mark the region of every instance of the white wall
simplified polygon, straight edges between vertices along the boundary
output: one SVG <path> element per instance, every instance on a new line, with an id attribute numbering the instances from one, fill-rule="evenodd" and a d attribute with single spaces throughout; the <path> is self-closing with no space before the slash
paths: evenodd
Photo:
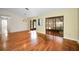
<path id="1" fill-rule="evenodd" d="M 30 29 L 29 22 L 29 20 L 28 20 L 24 22 L 23 23 L 23 19 L 19 18 L 21 19 L 17 18 L 11 18 L 9 19 L 8 20 L 8 32 L 15 32 L 28 30 Z M 0 22 L 0 35 L 1 33 L 1 29 L 2 31 L 1 24 L 1 19 Z"/>
<path id="2" fill-rule="evenodd" d="M 22 31 L 29 30 L 29 21 L 23 22 L 23 19 L 19 18 L 21 19 L 17 18 L 13 18 L 15 19 L 9 19 L 8 22 L 8 32 L 15 32 Z"/>
<path id="3" fill-rule="evenodd" d="M 23 19 L 24 17 L 20 16 L 19 14 L 12 12 L 8 10 L 4 10 L 4 9 L 0 10 L 0 16 L 7 16 L 10 17 L 10 19 L 8 19 L 8 30 L 10 32 L 24 31 L 24 30 L 29 30 L 30 26 L 29 26 L 29 20 L 26 21 L 26 22 L 23 22 Z M 1 25 L 0 25 L 0 32 L 1 32 Z M 1 23 L 0 23 L 1 24 Z"/>

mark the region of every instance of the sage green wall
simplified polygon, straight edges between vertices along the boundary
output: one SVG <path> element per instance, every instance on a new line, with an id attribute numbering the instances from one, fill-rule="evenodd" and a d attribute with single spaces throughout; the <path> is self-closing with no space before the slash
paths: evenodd
<path id="1" fill-rule="evenodd" d="M 78 40 L 79 38 L 79 7 L 78 9 Z"/>
<path id="2" fill-rule="evenodd" d="M 74 40 L 78 40 L 79 34 L 79 30 L 78 32 L 79 28 L 79 25 L 78 27 L 79 22 L 77 21 L 79 21 L 78 17 L 78 13 L 79 9 L 75 8 L 69 8 L 71 9 L 67 9 L 62 11 L 52 12 L 54 11 L 47 13 L 49 14 L 44 14 L 40 16 L 34 17 L 32 18 L 37 19 L 39 18 L 42 19 L 42 24 L 43 22 L 42 26 L 38 26 L 37 24 L 37 32 L 44 33 L 45 35 L 45 18 L 49 17 L 60 16 L 64 16 L 64 38 L 73 39 Z"/>

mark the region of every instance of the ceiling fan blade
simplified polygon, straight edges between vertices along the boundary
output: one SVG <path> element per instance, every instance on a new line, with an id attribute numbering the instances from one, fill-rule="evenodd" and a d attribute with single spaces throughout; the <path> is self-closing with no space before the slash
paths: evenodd
<path id="1" fill-rule="evenodd" d="M 27 10 L 29 10 L 29 8 L 24 8 Z"/>

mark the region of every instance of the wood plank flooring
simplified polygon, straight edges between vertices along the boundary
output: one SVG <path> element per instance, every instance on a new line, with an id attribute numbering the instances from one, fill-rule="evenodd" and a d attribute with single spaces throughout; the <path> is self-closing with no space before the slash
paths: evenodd
<path id="1" fill-rule="evenodd" d="M 2 43 L 4 42 L 2 42 L 0 37 L 0 50 L 3 51 L 79 51 L 79 44 L 75 41 L 70 40 L 66 39 L 61 38 L 63 37 L 58 37 L 49 35 L 45 35 L 40 33 L 36 33 L 37 35 L 36 39 L 33 39 L 31 36 L 31 32 L 29 31 L 23 31 L 21 32 L 9 33 L 7 43 L 7 48 L 5 48 L 7 49 L 3 48 Z"/>

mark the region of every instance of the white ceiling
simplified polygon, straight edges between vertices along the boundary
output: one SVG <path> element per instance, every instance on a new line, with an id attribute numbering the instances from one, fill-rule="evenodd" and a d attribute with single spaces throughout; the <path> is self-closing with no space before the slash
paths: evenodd
<path id="1" fill-rule="evenodd" d="M 63 8 L 29 8 L 29 11 L 28 11 L 24 8 L 0 8 L 0 16 L 6 16 L 4 15 L 9 16 L 13 16 L 17 17 L 15 16 L 23 17 L 30 16 L 28 17 L 39 16 L 43 14 L 46 13 L 53 11 L 53 12 L 57 11 L 64 10 Z"/>

